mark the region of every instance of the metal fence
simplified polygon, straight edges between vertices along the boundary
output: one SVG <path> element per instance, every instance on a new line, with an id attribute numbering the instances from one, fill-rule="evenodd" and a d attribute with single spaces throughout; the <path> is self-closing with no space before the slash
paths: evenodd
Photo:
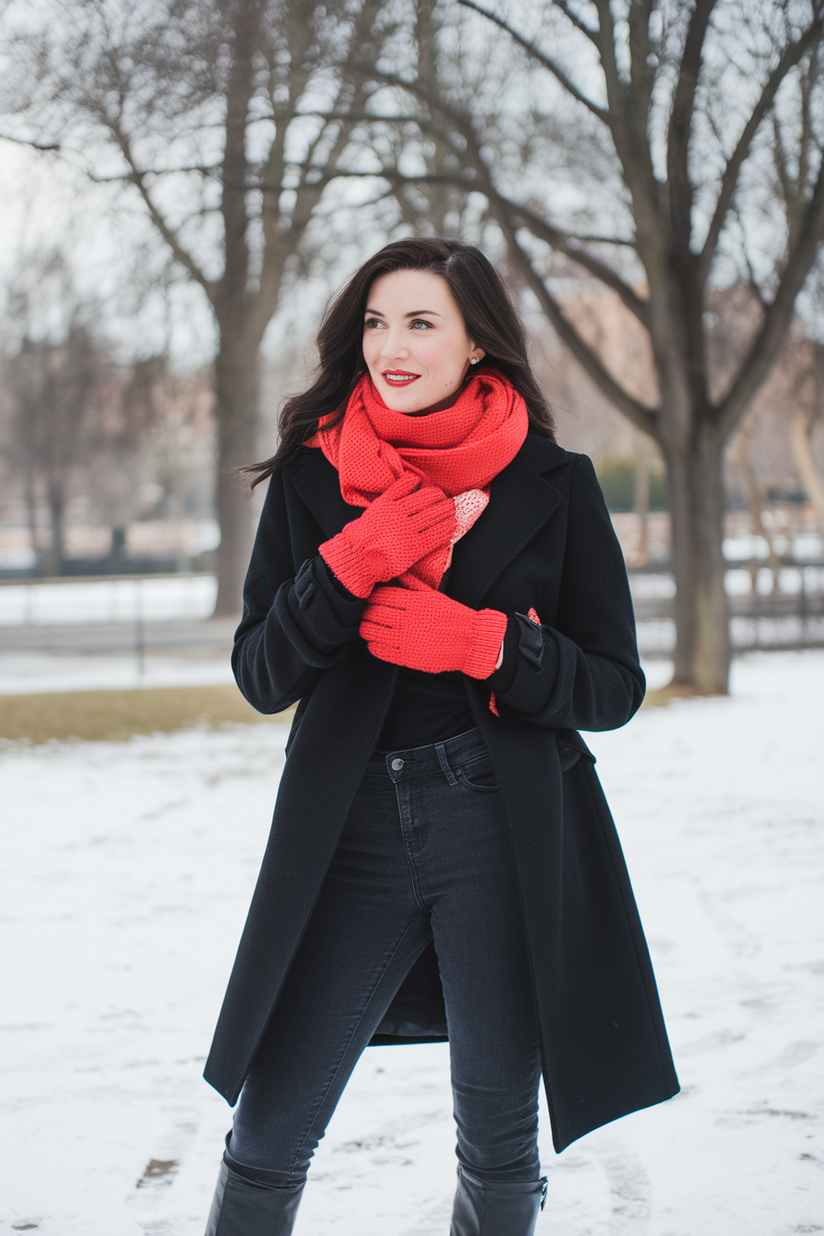
<path id="1" fill-rule="evenodd" d="M 824 564 L 784 559 L 776 575 L 759 560 L 739 562 L 727 569 L 726 581 L 731 617 L 730 635 L 734 651 L 798 649 L 824 647 Z M 639 649 L 645 657 L 670 657 L 675 645 L 675 627 L 673 619 L 674 579 L 670 572 L 660 567 L 651 566 L 629 571 L 638 628 Z"/>
<path id="2" fill-rule="evenodd" d="M 234 620 L 204 623 L 212 611 L 216 587 L 214 577 L 205 573 L 76 579 L 70 578 L 0 581 L 0 650 L 133 651 L 142 661 L 143 651 L 225 644 L 230 638 Z M 733 563 L 725 573 L 731 613 L 731 639 L 735 651 L 824 647 L 824 563 L 784 560 L 776 576 L 759 560 Z M 629 574 L 638 625 L 639 648 L 645 657 L 670 657 L 676 641 L 673 617 L 674 579 L 667 567 L 654 564 L 644 568 L 631 568 Z"/>

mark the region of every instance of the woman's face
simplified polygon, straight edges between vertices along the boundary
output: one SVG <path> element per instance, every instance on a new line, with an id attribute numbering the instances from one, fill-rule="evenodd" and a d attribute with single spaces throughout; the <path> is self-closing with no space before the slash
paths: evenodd
<path id="1" fill-rule="evenodd" d="M 373 383 L 386 405 L 394 411 L 412 415 L 437 411 L 451 405 L 457 397 L 473 357 L 481 358 L 484 354 L 467 335 L 465 323 L 446 282 L 441 276 L 425 271 L 402 270 L 377 277 L 369 292 L 363 330 L 363 355 Z"/>

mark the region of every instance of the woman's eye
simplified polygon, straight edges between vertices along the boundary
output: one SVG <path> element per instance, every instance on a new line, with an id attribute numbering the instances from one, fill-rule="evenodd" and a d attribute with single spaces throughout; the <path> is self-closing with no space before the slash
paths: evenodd
<path id="1" fill-rule="evenodd" d="M 375 318 L 365 319 L 364 326 L 365 329 L 369 329 L 381 326 L 382 324 L 381 320 Z"/>
<path id="2" fill-rule="evenodd" d="M 431 323 L 425 320 L 419 319 L 413 319 L 411 325 L 413 329 L 417 329 L 421 327 L 428 329 L 432 327 Z"/>

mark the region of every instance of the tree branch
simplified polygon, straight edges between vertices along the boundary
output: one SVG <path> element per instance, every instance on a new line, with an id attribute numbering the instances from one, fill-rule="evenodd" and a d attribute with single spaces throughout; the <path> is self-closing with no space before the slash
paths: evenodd
<path id="1" fill-rule="evenodd" d="M 496 198 L 502 206 L 520 218 L 524 226 L 535 235 L 585 269 L 614 291 L 644 326 L 648 326 L 649 305 L 610 267 L 588 251 L 578 247 L 579 238 L 555 227 L 528 208 L 513 202 L 496 192 Z"/>
<path id="2" fill-rule="evenodd" d="M 420 113 L 391 113 L 383 114 L 365 111 L 343 111 L 320 109 L 300 109 L 290 114 L 288 119 L 299 117 L 317 117 L 329 121 L 341 120 L 354 123 L 363 122 L 406 123 L 421 123 Z M 287 117 L 283 114 L 273 114 L 263 117 L 276 123 L 282 123 Z"/>
<path id="3" fill-rule="evenodd" d="M 556 78 L 565 90 L 603 123 L 610 125 L 608 112 L 586 96 L 572 81 L 559 65 L 539 49 L 529 40 L 520 34 L 503 19 L 483 8 L 472 0 L 458 0 L 459 5 L 475 12 L 486 18 L 503 30 L 524 50 Z"/>
<path id="4" fill-rule="evenodd" d="M 507 220 L 499 219 L 513 261 L 536 296 L 544 312 L 559 336 L 594 383 L 602 392 L 630 421 L 656 441 L 660 439 L 659 422 L 659 410 L 644 404 L 629 393 L 606 368 L 594 349 L 587 343 L 566 316 L 560 304 L 549 290 L 519 243 L 514 229 Z"/>
<path id="5" fill-rule="evenodd" d="M 125 178 L 135 185 L 145 205 L 153 224 L 169 248 L 174 258 L 204 290 L 211 304 L 214 305 L 217 291 L 217 284 L 209 279 L 182 244 L 177 235 L 157 206 L 146 184 L 144 174 L 137 166 L 132 153 L 130 140 L 123 131 L 118 120 L 107 118 L 105 121 L 132 173 Z"/>
<path id="6" fill-rule="evenodd" d="M 576 14 L 569 7 L 568 0 L 553 0 L 554 6 L 561 11 L 576 28 L 582 33 L 597 47 L 599 47 L 599 42 L 600 32 L 590 27 Z"/>
<path id="7" fill-rule="evenodd" d="M 788 214 L 792 213 L 795 195 L 795 190 L 789 168 L 787 154 L 784 144 L 779 116 L 773 111 L 772 118 L 772 128 L 773 132 L 772 145 L 773 162 L 781 189 Z"/>
<path id="8" fill-rule="evenodd" d="M 393 75 L 383 75 L 385 79 L 418 95 L 430 106 L 440 111 L 452 121 L 472 155 L 473 169 L 481 184 L 480 189 L 487 197 L 491 204 L 496 203 L 500 210 L 511 211 L 521 216 L 529 230 L 587 270 L 617 293 L 623 302 L 644 326 L 648 328 L 648 306 L 614 270 L 595 256 L 577 245 L 572 235 L 550 224 L 529 208 L 512 202 L 502 195 L 492 181 L 491 173 L 482 156 L 480 144 L 467 117 L 438 98 L 434 98 L 419 82 L 408 82 Z M 467 180 L 465 172 L 407 177 L 395 170 L 383 168 L 379 174 L 394 183 L 435 181 L 453 183 L 465 190 L 480 187 Z"/>
<path id="9" fill-rule="evenodd" d="M 0 140 L 7 141 L 16 144 L 30 147 L 42 152 L 58 152 L 62 150 L 62 145 L 58 142 L 47 143 L 32 139 L 23 138 L 5 133 L 0 133 Z"/>
<path id="10" fill-rule="evenodd" d="M 819 15 L 814 19 L 798 41 L 787 48 L 765 84 L 757 102 L 726 165 L 721 181 L 721 186 L 710 226 L 700 255 L 698 272 L 701 283 L 706 281 L 736 189 L 741 168 L 748 154 L 757 131 L 774 100 L 779 87 L 789 71 L 821 37 L 824 30 L 824 16 Z"/>
<path id="11" fill-rule="evenodd" d="M 86 177 L 96 184 L 102 184 L 134 181 L 135 174 L 142 177 L 151 176 L 159 176 L 197 172 L 204 175 L 220 171 L 222 163 L 208 165 L 200 165 L 196 164 L 169 168 L 151 168 L 131 169 L 126 172 L 105 176 L 101 176 L 89 170 L 86 171 Z"/>
<path id="12" fill-rule="evenodd" d="M 620 247 L 626 247 L 635 249 L 636 244 L 635 239 L 595 234 L 564 232 L 570 241 L 581 243 L 594 243 Z"/>
<path id="13" fill-rule="evenodd" d="M 648 323 L 648 302 L 637 295 L 618 273 L 594 255 L 579 246 L 585 243 L 600 243 L 633 248 L 633 240 L 603 236 L 577 235 L 554 226 L 528 207 L 510 200 L 498 192 L 488 177 L 486 188 L 479 191 L 492 195 L 502 208 L 519 217 L 523 225 L 535 235 L 572 260 L 613 290 L 644 326 Z M 468 192 L 477 186 L 462 173 L 426 173 L 419 175 L 408 175 L 384 166 L 379 170 L 337 169 L 330 173 L 324 168 L 324 182 L 342 176 L 383 178 L 397 188 L 406 184 L 449 184 Z"/>
<path id="14" fill-rule="evenodd" d="M 351 27 L 347 52 L 339 64 L 340 73 L 333 108 L 321 114 L 323 122 L 297 165 L 298 175 L 295 203 L 287 228 L 282 217 L 273 211 L 264 213 L 263 223 L 265 244 L 258 299 L 254 316 L 262 333 L 277 305 L 280 286 L 288 257 L 295 252 L 327 185 L 341 174 L 336 166 L 348 143 L 353 125 L 359 122 L 353 117 L 366 115 L 367 97 L 361 59 L 363 46 L 372 32 L 380 7 L 380 0 L 368 0 L 361 8 Z M 283 169 L 292 162 L 286 158 L 286 126 L 279 126 L 266 163 L 266 175 L 278 168 L 282 180 Z M 289 97 L 293 102 L 293 115 L 307 114 L 300 109 L 302 90 L 297 90 Z M 305 31 L 300 21 L 296 28 L 301 33 L 295 36 L 298 44 Z M 302 79 L 302 89 L 308 88 L 309 73 Z M 301 63 L 306 64 L 307 48 L 304 44 Z M 331 136 L 331 144 L 324 154 L 322 148 Z M 323 164 L 315 163 L 319 150 L 323 159 Z"/>
<path id="15" fill-rule="evenodd" d="M 711 14 L 717 0 L 696 0 L 687 31 L 676 84 L 674 89 L 667 134 L 667 172 L 669 191 L 669 212 L 673 236 L 679 251 L 684 254 L 690 250 L 692 223 L 693 188 L 689 172 L 689 153 L 696 94 L 705 38 Z"/>
<path id="16" fill-rule="evenodd" d="M 798 234 L 772 302 L 767 306 L 762 325 L 726 396 L 717 404 L 716 415 L 722 437 L 726 438 L 733 429 L 771 367 L 793 316 L 795 300 L 815 258 L 816 251 L 824 236 L 824 164 L 822 164 L 813 194 L 798 230 Z"/>
<path id="17" fill-rule="evenodd" d="M 767 310 L 767 303 L 757 279 L 755 270 L 747 240 L 746 227 L 739 211 L 735 210 L 735 216 L 741 236 L 741 249 L 745 265 L 747 269 L 748 285 L 763 312 Z"/>
<path id="18" fill-rule="evenodd" d="M 630 0 L 628 20 L 630 56 L 630 105 L 632 110 L 634 127 L 638 131 L 647 132 L 649 127 L 651 102 L 656 73 L 649 28 L 651 14 L 656 0 Z"/>
<path id="19" fill-rule="evenodd" d="M 223 221 L 224 273 L 215 290 L 215 313 L 222 328 L 226 319 L 235 317 L 247 307 L 249 269 L 250 265 L 249 218 L 246 187 L 249 169 L 246 146 L 251 100 L 254 90 L 254 66 L 261 33 L 265 0 L 247 0 L 242 4 L 231 6 L 231 17 L 226 34 L 228 61 L 226 78 L 221 210 Z"/>
<path id="20" fill-rule="evenodd" d="M 600 359 L 569 322 L 537 273 L 518 242 L 514 223 L 509 214 L 511 207 L 517 212 L 521 209 L 513 206 L 497 190 L 492 181 L 491 171 L 481 156 L 481 144 L 468 118 L 458 116 L 453 112 L 457 125 L 465 142 L 479 182 L 476 187 L 485 195 L 513 254 L 525 277 L 560 336 L 567 344 L 593 379 L 610 399 L 637 425 L 654 436 L 658 433 L 656 410 L 648 408 L 630 395 L 606 369 Z M 620 285 L 615 289 L 623 298 L 622 291 L 641 309 L 644 304 L 611 269 L 598 262 L 605 275 Z M 569 256 L 582 264 L 583 253 L 570 247 Z M 598 263 L 593 255 L 586 255 L 591 262 Z"/>
<path id="21" fill-rule="evenodd" d="M 600 23 L 598 47 L 606 86 L 611 135 L 621 166 L 624 180 L 633 199 L 640 255 L 647 265 L 654 250 L 656 264 L 661 261 L 655 234 L 660 231 L 658 217 L 658 186 L 654 175 L 648 133 L 645 127 L 639 130 L 636 125 L 630 90 L 621 77 L 616 54 L 614 17 L 609 0 L 594 0 Z"/>

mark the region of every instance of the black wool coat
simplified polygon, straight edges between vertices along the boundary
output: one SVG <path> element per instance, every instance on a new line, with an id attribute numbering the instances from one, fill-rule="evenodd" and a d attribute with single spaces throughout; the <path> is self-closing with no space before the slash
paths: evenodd
<path id="1" fill-rule="evenodd" d="M 641 704 L 645 683 L 638 663 L 633 614 L 623 558 L 591 463 L 532 431 L 514 460 L 492 482 L 489 506 L 455 548 L 447 592 L 469 606 L 525 615 L 533 606 L 542 621 L 540 630 L 526 623 L 513 681 L 497 698 L 499 717 L 489 709 L 489 683 L 466 678 L 468 700 L 491 756 L 504 805 L 519 884 L 542 1048 L 542 1064 L 556 1151 L 602 1124 L 676 1094 L 678 1088 L 648 952 L 613 821 L 579 729 L 599 731 L 624 725 Z M 237 633 L 233 662 L 240 690 L 259 711 L 272 714 L 298 701 L 268 844 L 205 1070 L 206 1079 L 234 1104 L 297 950 L 393 695 L 397 668 L 373 657 L 360 637 L 336 648 L 317 647 L 294 620 L 295 577 L 324 541 L 362 511 L 343 502 L 336 472 L 319 450 L 306 449 L 271 478 L 245 587 L 243 618 Z M 431 946 L 414 966 L 394 1002 L 404 1013 L 383 1023 L 408 1021 L 412 1009 L 424 1040 L 445 1036 L 436 963 Z M 324 604 L 309 588 L 300 605 Z"/>

